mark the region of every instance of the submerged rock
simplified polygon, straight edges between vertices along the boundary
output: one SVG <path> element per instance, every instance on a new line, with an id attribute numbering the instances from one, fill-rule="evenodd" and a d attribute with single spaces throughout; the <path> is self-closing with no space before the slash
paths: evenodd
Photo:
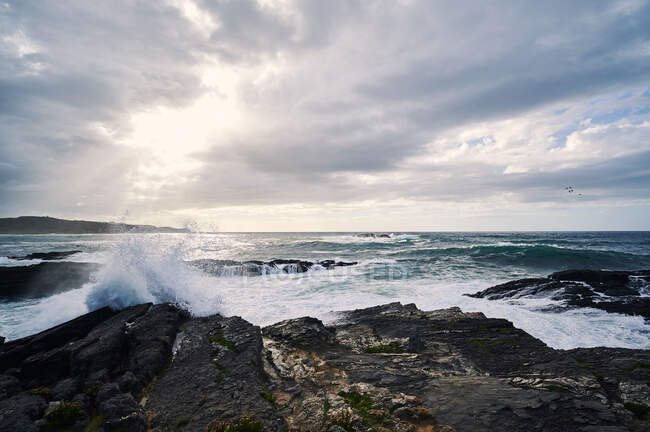
<path id="1" fill-rule="evenodd" d="M 498 285 L 467 296 L 492 300 L 503 299 L 512 299 L 530 297 L 547 297 L 553 300 L 562 301 L 568 307 L 587 307 L 596 308 L 610 312 L 632 315 L 639 315 L 650 321 L 650 270 L 632 271 L 568 270 L 554 273 L 545 278 L 534 278 L 517 280 Z"/>
<path id="2" fill-rule="evenodd" d="M 369 233 L 361 233 L 356 235 L 358 236 L 356 237 L 365 238 L 391 238 L 391 235 L 389 234 L 381 233 L 383 234 Z"/>
<path id="3" fill-rule="evenodd" d="M 303 273 L 317 266 L 327 269 L 332 269 L 338 267 L 355 266 L 358 262 L 346 262 L 331 260 L 325 260 L 317 262 L 313 262 L 295 259 L 276 259 L 268 261 L 260 261 L 256 260 L 244 261 L 201 259 L 188 262 L 189 264 L 205 272 L 219 276 L 254 276 L 278 273 Z"/>
<path id="4" fill-rule="evenodd" d="M 80 250 L 75 250 L 71 251 L 64 251 L 42 252 L 33 253 L 23 256 L 12 256 L 8 258 L 18 260 L 32 260 L 36 259 L 47 260 L 57 260 L 65 258 L 78 253 L 83 252 Z"/>
<path id="5" fill-rule="evenodd" d="M 90 281 L 91 275 L 99 269 L 99 264 L 72 262 L 43 262 L 38 264 L 23 266 L 0 267 L 0 299 L 38 298 L 48 296 L 80 287 Z"/>
<path id="6" fill-rule="evenodd" d="M 612 431 L 649 430 L 650 421 L 642 416 L 649 403 L 650 351 L 606 348 L 555 350 L 504 320 L 487 318 L 482 313 L 464 313 L 457 308 L 426 312 L 413 305 L 391 304 L 340 313 L 338 322 L 330 327 L 311 317 L 287 320 L 261 329 L 238 317 L 213 316 L 193 319 L 175 306 L 143 304 L 118 311 L 103 308 L 35 335 L 0 345 L 0 430 L 36 430 L 50 428 L 54 419 L 65 423 L 65 430 L 195 431 L 218 430 L 311 431 L 579 431 Z"/>

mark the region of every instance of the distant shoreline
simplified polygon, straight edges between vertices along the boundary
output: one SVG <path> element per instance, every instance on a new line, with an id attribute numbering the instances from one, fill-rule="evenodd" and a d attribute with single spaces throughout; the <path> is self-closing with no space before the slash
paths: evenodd
<path id="1" fill-rule="evenodd" d="M 106 222 L 58 219 L 45 216 L 21 216 L 13 218 L 0 218 L 0 234 L 18 235 L 22 234 L 35 235 L 41 234 L 45 235 L 52 234 L 108 234 L 131 233 L 187 233 L 190 231 L 185 228 L 161 227 L 150 225 L 138 225 L 113 222 Z"/>

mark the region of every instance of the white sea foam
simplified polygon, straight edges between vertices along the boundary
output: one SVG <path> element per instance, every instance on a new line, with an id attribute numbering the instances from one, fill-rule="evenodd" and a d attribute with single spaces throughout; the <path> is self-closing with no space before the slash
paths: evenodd
<path id="1" fill-rule="evenodd" d="M 0 257 L 0 266 L 8 267 L 21 266 L 27 266 L 35 264 L 39 264 L 43 261 L 39 259 L 19 260 L 7 257 Z"/>
<path id="2" fill-rule="evenodd" d="M 164 236 L 142 236 L 132 235 L 114 244 L 111 256 L 98 273 L 85 302 L 90 311 L 106 305 L 117 309 L 140 303 L 151 302 L 158 303 L 169 302 L 181 305 L 194 314 L 201 315 L 218 312 L 219 297 L 213 279 L 197 270 L 190 267 L 183 260 L 187 253 L 188 241 L 192 238 L 171 238 Z"/>
<path id="3" fill-rule="evenodd" d="M 465 311 L 482 312 L 489 316 L 509 319 L 518 327 L 556 348 L 600 346 L 650 348 L 648 327 L 641 318 L 608 313 L 591 309 L 574 309 L 559 313 L 544 311 L 548 306 L 559 305 L 546 298 L 519 298 L 514 300 L 490 301 L 461 295 L 478 291 L 505 280 L 467 280 L 460 282 L 441 281 L 430 278 L 410 278 L 388 273 L 388 277 L 378 277 L 372 270 L 385 265 L 398 267 L 399 261 L 364 257 L 357 266 L 297 273 L 275 271 L 263 276 L 214 277 L 186 264 L 186 260 L 206 256 L 196 253 L 197 249 L 232 245 L 240 251 L 249 247 L 246 239 L 224 236 L 217 240 L 201 235 L 123 235 L 101 256 L 104 266 L 95 276 L 93 281 L 81 288 L 39 300 L 0 304 L 0 334 L 12 339 L 37 332 L 102 306 L 119 308 L 144 302 L 175 302 L 199 317 L 212 314 L 238 315 L 258 325 L 266 325 L 288 318 L 310 315 L 329 321 L 337 317 L 333 311 L 372 306 L 393 301 L 414 302 L 422 309 L 428 310 L 458 306 Z"/>

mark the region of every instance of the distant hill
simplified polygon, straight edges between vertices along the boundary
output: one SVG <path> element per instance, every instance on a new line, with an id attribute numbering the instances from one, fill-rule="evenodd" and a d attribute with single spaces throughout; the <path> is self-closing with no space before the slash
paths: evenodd
<path id="1" fill-rule="evenodd" d="M 122 233 L 126 232 L 135 233 L 185 233 L 190 230 L 177 228 L 163 227 L 158 227 L 150 225 L 134 225 L 111 222 L 104 222 L 58 219 L 49 217 L 31 216 L 21 216 L 14 218 L 0 218 L 0 234 L 85 234 L 108 233 Z"/>

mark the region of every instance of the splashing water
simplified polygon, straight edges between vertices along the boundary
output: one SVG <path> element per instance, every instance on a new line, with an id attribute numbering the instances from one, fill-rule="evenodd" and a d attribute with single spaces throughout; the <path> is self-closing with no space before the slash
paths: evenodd
<path id="1" fill-rule="evenodd" d="M 360 239 L 350 234 L 125 234 L 109 236 L 61 236 L 33 239 L 39 245 L 26 251 L 51 251 L 54 243 L 58 250 L 84 249 L 83 253 L 68 260 L 96 260 L 103 265 L 89 283 L 78 289 L 40 299 L 0 304 L 0 334 L 12 339 L 34 333 L 103 306 L 120 308 L 145 302 L 172 302 L 198 316 L 214 314 L 238 315 L 258 325 L 267 325 L 283 319 L 308 315 L 330 322 L 338 317 L 333 311 L 372 306 L 393 301 L 413 302 L 425 310 L 457 306 L 466 311 L 480 311 L 489 316 L 509 319 L 518 327 L 556 348 L 584 347 L 601 345 L 635 348 L 650 348 L 649 328 L 641 318 L 588 309 L 576 309 L 558 313 L 545 310 L 553 302 L 546 298 L 491 301 L 462 296 L 511 279 L 543 275 L 550 271 L 561 270 L 557 263 L 571 257 L 572 266 L 585 267 L 598 260 L 599 267 L 620 268 L 650 267 L 646 239 L 615 238 L 608 234 L 588 237 L 565 234 L 431 234 L 393 234 L 391 239 Z M 246 276 L 234 266 L 210 275 L 186 262 L 197 259 L 258 260 L 269 261 L 275 258 L 287 259 L 359 261 L 358 265 L 327 270 L 316 265 L 306 274 L 263 267 L 260 276 Z"/>
<path id="2" fill-rule="evenodd" d="M 97 279 L 86 298 L 86 305 L 90 311 L 103 306 L 119 309 L 136 304 L 151 302 L 156 303 L 167 302 L 177 304 L 196 315 L 203 315 L 218 312 L 219 298 L 214 280 L 185 264 L 182 259 L 191 247 L 191 236 L 176 237 L 160 236 L 142 236 L 132 235 L 116 243 L 108 261 L 97 275 Z"/>

